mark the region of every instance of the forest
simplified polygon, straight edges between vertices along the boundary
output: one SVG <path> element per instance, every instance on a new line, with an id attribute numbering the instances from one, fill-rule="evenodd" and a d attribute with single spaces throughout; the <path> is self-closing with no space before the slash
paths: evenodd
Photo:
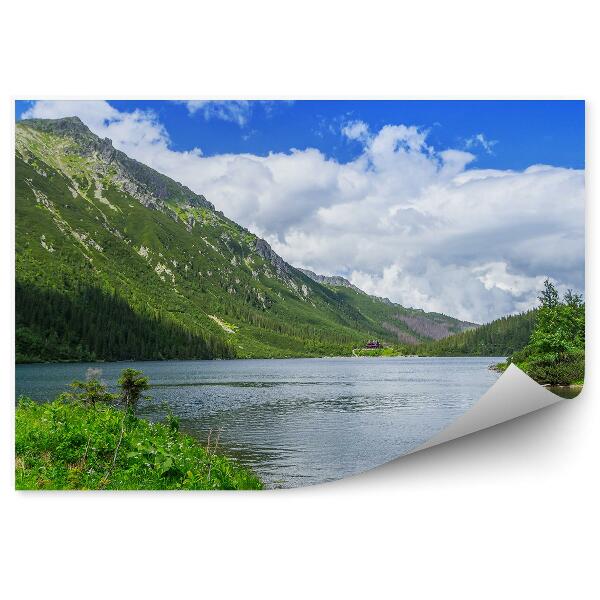
<path id="1" fill-rule="evenodd" d="M 140 360 L 226 358 L 234 358 L 234 349 L 218 338 L 193 332 L 163 318 L 134 312 L 127 302 L 114 293 L 110 294 L 97 288 L 86 286 L 76 287 L 73 293 L 69 294 L 46 288 L 42 288 L 16 280 L 16 362 L 122 360 L 135 359 Z"/>
<path id="2" fill-rule="evenodd" d="M 423 356 L 508 356 L 521 349 L 527 344 L 534 329 L 537 311 L 532 310 L 516 315 L 506 316 L 478 327 L 436 341 L 421 343 L 415 352 Z"/>

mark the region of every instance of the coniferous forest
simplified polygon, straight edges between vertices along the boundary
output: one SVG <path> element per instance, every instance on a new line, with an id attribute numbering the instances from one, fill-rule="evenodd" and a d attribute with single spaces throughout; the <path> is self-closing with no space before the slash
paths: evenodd
<path id="1" fill-rule="evenodd" d="M 419 354 L 425 356 L 508 356 L 524 347 L 528 342 L 534 329 L 536 314 L 536 309 L 516 315 L 506 316 L 471 330 L 459 333 L 437 341 L 423 343 L 418 349 Z"/>
<path id="2" fill-rule="evenodd" d="M 109 294 L 93 287 L 82 287 L 69 295 L 46 288 L 42 289 L 30 284 L 16 281 L 16 362 L 30 362 L 70 360 L 92 361 L 99 360 L 122 360 L 135 359 L 160 360 L 165 358 L 188 359 L 219 358 L 233 358 L 234 350 L 220 339 L 191 332 L 176 324 L 157 317 L 134 312 L 129 304 L 115 294 Z"/>

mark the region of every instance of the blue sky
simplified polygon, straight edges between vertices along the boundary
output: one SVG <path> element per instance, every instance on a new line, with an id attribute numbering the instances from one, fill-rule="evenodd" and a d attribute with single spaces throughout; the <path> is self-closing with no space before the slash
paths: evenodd
<path id="1" fill-rule="evenodd" d="M 292 102 L 194 101 L 47 101 L 17 102 L 17 117 L 55 118 L 78 115 L 96 135 L 110 138 L 116 148 L 201 193 L 230 218 L 267 240 L 289 263 L 328 275 L 341 274 L 369 293 L 406 305 L 436 311 L 479 323 L 534 307 L 545 277 L 552 279 L 561 291 L 584 289 L 585 109 L 583 101 L 303 101 Z"/>
<path id="2" fill-rule="evenodd" d="M 143 101 L 109 101 L 117 110 L 130 112 L 136 109 L 153 111 L 169 133 L 172 150 L 181 151 L 199 147 L 206 156 L 228 153 L 250 153 L 263 156 L 271 152 L 284 152 L 290 149 L 318 148 L 327 156 L 345 162 L 356 158 L 362 151 L 360 143 L 344 139 L 339 132 L 343 123 L 358 120 L 367 123 L 374 132 L 389 123 L 412 124 L 429 130 L 428 142 L 437 148 L 463 148 L 473 152 L 478 158 L 468 168 L 523 169 L 535 163 L 584 169 L 585 147 L 584 101 L 334 101 L 252 102 L 242 108 L 242 122 L 215 117 L 206 118 L 201 110 L 191 115 L 184 102 Z M 32 105 L 30 101 L 18 101 L 16 107 L 17 119 Z M 477 134 L 494 143 L 487 151 L 476 139 Z"/>

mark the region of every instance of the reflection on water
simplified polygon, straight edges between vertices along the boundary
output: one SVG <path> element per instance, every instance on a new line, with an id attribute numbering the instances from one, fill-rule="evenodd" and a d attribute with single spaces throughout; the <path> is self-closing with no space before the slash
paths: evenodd
<path id="1" fill-rule="evenodd" d="M 140 416 L 159 421 L 165 416 L 165 402 L 181 420 L 181 429 L 205 443 L 209 432 L 219 430 L 221 451 L 250 466 L 269 487 L 287 487 L 333 480 L 377 466 L 395 458 L 418 446 L 473 405 L 499 376 L 487 366 L 501 361 L 502 357 L 450 358 L 381 358 L 134 362 L 81 364 L 17 365 L 16 395 L 25 394 L 43 402 L 52 399 L 74 379 L 83 379 L 89 366 L 102 369 L 102 379 L 113 385 L 121 370 L 127 367 L 138 368 L 150 377 L 152 401 L 141 407 Z"/>
<path id="2" fill-rule="evenodd" d="M 566 399 L 570 399 L 574 398 L 579 395 L 582 390 L 583 386 L 548 386 L 547 389 L 553 393 L 561 397 Z"/>

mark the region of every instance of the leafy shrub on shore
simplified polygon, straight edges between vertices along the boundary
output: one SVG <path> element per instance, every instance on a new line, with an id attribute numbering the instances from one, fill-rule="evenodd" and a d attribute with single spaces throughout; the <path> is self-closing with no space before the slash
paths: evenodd
<path id="1" fill-rule="evenodd" d="M 528 344 L 521 350 L 513 354 L 506 362 L 498 366 L 502 370 L 513 363 L 541 384 L 560 385 L 583 384 L 585 364 L 585 305 L 581 296 L 568 291 L 561 300 L 556 289 L 550 281 L 546 279 L 543 290 L 539 296 L 540 306 L 536 315 L 535 325 Z"/>
<path id="2" fill-rule="evenodd" d="M 578 359 L 574 358 L 567 361 L 560 362 L 540 363 L 542 362 L 524 363 L 521 365 L 527 373 L 534 379 L 539 382 L 551 385 L 562 385 L 583 384 L 585 365 L 584 358 Z"/>
<path id="3" fill-rule="evenodd" d="M 171 417 L 166 423 L 151 423 L 108 405 L 87 405 L 80 401 L 70 402 L 60 399 L 43 405 L 22 397 L 16 410 L 16 488 L 21 490 L 44 489 L 105 489 L 114 490 L 215 489 L 262 489 L 262 484 L 254 474 L 227 458 L 214 453 L 214 449 L 201 447 L 192 437 L 179 433 L 177 420 Z"/>

